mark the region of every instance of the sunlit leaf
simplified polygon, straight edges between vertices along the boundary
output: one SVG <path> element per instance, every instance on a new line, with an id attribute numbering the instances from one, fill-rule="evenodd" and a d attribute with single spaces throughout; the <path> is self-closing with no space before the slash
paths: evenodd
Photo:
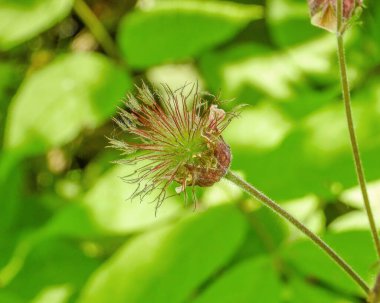
<path id="1" fill-rule="evenodd" d="M 279 278 L 275 269 L 273 260 L 264 257 L 262 258 L 256 258 L 245 261 L 238 264 L 218 277 L 215 282 L 206 288 L 195 300 L 190 302 L 197 303 L 207 303 L 211 302 L 226 303 L 236 302 L 243 303 L 258 302 L 273 303 L 277 303 L 281 302 L 281 288 Z"/>
<path id="2" fill-rule="evenodd" d="M 297 278 L 291 278 L 289 285 L 289 302 L 294 303 L 302 303 L 306 302 L 311 303 L 321 303 L 319 302 L 328 303 L 356 303 L 359 301 L 351 297 L 346 297 L 342 294 L 340 295 L 331 291 L 318 286 L 317 284 L 308 283 L 306 279 L 304 280 Z"/>
<path id="3" fill-rule="evenodd" d="M 141 68 L 176 60 L 188 59 L 229 39 L 251 21 L 260 18 L 262 14 L 261 7 L 253 5 L 245 5 L 229 2 L 203 1 L 201 6 L 197 1 L 173 1 L 160 3 L 150 9 L 132 12 L 124 17 L 119 28 L 118 39 L 119 44 L 128 63 L 134 67 Z"/>
<path id="4" fill-rule="evenodd" d="M 320 249 L 307 239 L 294 243 L 294 244 L 284 249 L 283 255 L 285 259 L 298 269 L 307 277 L 312 277 L 330 285 L 335 288 L 350 294 L 362 295 L 362 291 L 357 284 Z M 327 242 L 363 277 L 372 284 L 374 265 L 376 261 L 376 257 L 371 237 L 369 231 L 348 231 L 340 233 L 332 233 L 328 234 L 324 237 Z"/>
<path id="5" fill-rule="evenodd" d="M 111 293 L 113 303 L 126 302 L 134 303 L 147 302 L 154 303 L 163 302 L 168 303 L 180 302 L 188 298 L 195 289 L 229 260 L 241 243 L 245 233 L 246 225 L 242 216 L 234 207 L 228 206 L 213 208 L 202 214 L 196 213 L 177 224 L 147 233 L 137 238 L 123 247 L 110 259 L 103 264 L 90 279 L 81 296 L 80 302 L 100 303 L 108 300 Z"/>
<path id="6" fill-rule="evenodd" d="M 105 232 L 116 233 L 121 233 L 132 232 L 148 228 L 164 222 L 177 215 L 181 204 L 178 196 L 165 200 L 163 204 L 157 211 L 157 217 L 155 213 L 156 204 L 152 203 L 148 203 L 152 200 L 148 194 L 142 202 L 138 199 L 131 201 L 127 199 L 132 195 L 138 184 L 127 184 L 120 178 L 131 173 L 136 167 L 115 166 L 115 167 L 98 180 L 98 181 L 83 198 L 85 206 L 90 217 L 95 224 Z"/>
<path id="7" fill-rule="evenodd" d="M 317 40 L 312 40 L 307 43 L 299 45 L 287 51 L 275 51 L 269 47 L 258 44 L 247 43 L 236 45 L 231 48 L 208 52 L 201 59 L 201 68 L 204 75 L 213 90 L 218 91 L 221 87 L 224 96 L 228 98 L 247 97 L 247 91 L 250 92 L 249 96 L 255 99 L 249 100 L 244 99 L 240 102 L 249 103 L 255 103 L 257 98 L 262 97 L 283 100 L 294 100 L 298 94 L 306 90 L 307 92 L 307 84 L 305 80 L 305 75 L 321 76 L 325 82 L 332 78 L 330 71 L 331 65 L 330 60 L 331 56 L 335 55 L 335 44 L 334 37 L 324 37 Z"/>
<path id="8" fill-rule="evenodd" d="M 108 59 L 98 54 L 90 53 L 66 54 L 49 65 L 27 78 L 12 101 L 10 106 L 5 135 L 5 148 L 10 149 L 22 149 L 22 153 L 38 153 L 50 147 L 66 143 L 73 139 L 84 129 L 91 129 L 97 126 L 116 111 L 116 107 L 125 93 L 132 86 L 128 76 Z"/>
<path id="9" fill-rule="evenodd" d="M 60 21 L 69 14 L 74 0 L 62 0 L 58 1 L 54 0 L 19 0 L 15 1 L 11 0 L 2 0 L 0 3 L 0 49 L 5 50 L 9 49 L 37 35 Z"/>
<path id="10" fill-rule="evenodd" d="M 309 9 L 307 6 L 307 1 L 291 0 L 269 0 L 267 4 L 268 13 L 267 18 L 268 26 L 274 41 L 281 46 L 287 46 L 296 45 L 300 43 L 314 39 L 325 32 L 312 26 L 309 14 Z"/>
<path id="11" fill-rule="evenodd" d="M 247 108 L 248 119 L 243 118 L 246 112 L 242 111 L 242 119 L 231 122 L 231 128 L 239 126 L 241 134 L 235 135 L 227 131 L 228 137 L 232 137 L 230 144 L 234 156 L 231 168 L 243 171 L 248 180 L 275 199 L 286 200 L 303 197 L 313 193 L 325 198 L 330 199 L 343 190 L 357 184 L 347 129 L 343 105 L 339 102 L 331 103 L 326 103 L 312 111 L 306 110 L 302 115 L 298 112 L 292 117 L 293 108 L 304 106 L 300 99 L 299 104 L 269 106 L 263 101 L 252 107 L 252 112 L 256 107 L 259 111 L 269 107 L 273 110 L 264 112 L 267 119 L 249 119 L 250 112 Z M 378 155 L 380 151 L 380 142 L 378 134 L 380 129 L 378 122 L 380 115 L 378 111 L 380 88 L 375 80 L 360 91 L 353 95 L 353 108 L 363 160 L 368 180 L 376 180 L 380 178 L 380 171 L 378 166 L 369 163 L 377 163 Z M 250 128 L 251 132 L 243 131 Z"/>
<path id="12" fill-rule="evenodd" d="M 64 285 L 69 291 L 70 295 L 78 291 L 78 289 L 85 281 L 87 277 L 98 265 L 97 261 L 86 256 L 74 245 L 61 240 L 54 240 L 50 239 L 41 242 L 31 250 L 25 261 L 23 268 L 21 270 L 7 286 L 6 289 L 19 295 L 30 302 L 32 298 L 36 296 L 47 288 L 58 285 Z"/>

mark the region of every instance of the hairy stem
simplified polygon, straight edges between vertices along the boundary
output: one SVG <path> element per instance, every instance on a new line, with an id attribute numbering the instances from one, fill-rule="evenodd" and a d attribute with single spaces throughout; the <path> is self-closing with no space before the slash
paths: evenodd
<path id="1" fill-rule="evenodd" d="M 103 25 L 98 19 L 96 15 L 93 13 L 84 0 L 75 0 L 74 5 L 74 10 L 83 22 L 88 28 L 103 49 L 109 56 L 118 60 L 120 59 L 119 53 L 117 48 L 112 38 L 107 31 Z"/>
<path id="2" fill-rule="evenodd" d="M 341 84 L 347 123 L 352 150 L 356 172 L 357 177 L 360 187 L 364 204 L 368 219 L 373 240 L 378 257 L 380 258 L 380 244 L 379 237 L 369 199 L 364 172 L 359 150 L 352 114 L 350 92 L 348 81 L 343 37 L 343 0 L 337 0 L 337 47 L 340 70 Z"/>
<path id="3" fill-rule="evenodd" d="M 366 283 L 352 267 L 339 255 L 326 243 L 319 237 L 284 209 L 274 201 L 261 192 L 253 186 L 245 181 L 236 174 L 234 172 L 228 171 L 225 177 L 228 181 L 229 180 L 252 196 L 257 199 L 276 213 L 288 221 L 309 238 L 321 249 L 357 283 L 367 294 L 370 292 L 370 288 Z"/>

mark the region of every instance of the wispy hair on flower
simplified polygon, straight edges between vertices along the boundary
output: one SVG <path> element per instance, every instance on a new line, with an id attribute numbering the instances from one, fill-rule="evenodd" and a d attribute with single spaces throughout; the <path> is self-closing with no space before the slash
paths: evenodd
<path id="1" fill-rule="evenodd" d="M 218 107 L 223 103 L 216 97 L 199 91 L 197 84 L 186 85 L 177 90 L 172 90 L 168 85 L 162 85 L 163 93 L 156 89 L 150 89 L 144 82 L 141 87 L 137 87 L 137 95 L 129 94 L 125 100 L 125 109 L 120 109 L 119 114 L 115 121 L 122 130 L 133 136 L 127 141 L 116 139 L 110 139 L 110 146 L 121 151 L 126 158 L 116 162 L 128 165 L 140 165 L 133 173 L 123 178 L 126 182 L 136 184 L 136 189 L 129 199 L 139 197 L 141 202 L 148 195 L 153 194 L 157 209 L 168 196 L 168 187 L 172 184 L 177 184 L 175 190 L 177 194 L 183 193 L 187 202 L 188 196 L 186 188 L 191 187 L 192 196 L 196 206 L 197 199 L 194 190 L 195 186 L 207 187 L 219 181 L 226 173 L 229 168 L 231 160 L 230 148 L 222 138 L 222 133 L 233 118 L 237 115 L 236 111 L 226 112 Z"/>

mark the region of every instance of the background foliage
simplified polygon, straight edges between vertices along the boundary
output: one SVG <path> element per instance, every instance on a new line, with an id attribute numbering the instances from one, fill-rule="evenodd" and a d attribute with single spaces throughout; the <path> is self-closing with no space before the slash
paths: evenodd
<path id="1" fill-rule="evenodd" d="M 225 181 L 198 192 L 201 202 L 196 212 L 179 197 L 166 201 L 155 218 L 154 206 L 147 201 L 130 203 L 125 200 L 134 188 L 119 179 L 131 169 L 110 164 L 119 157 L 116 152 L 106 149 L 106 136 L 119 134 L 111 120 L 124 95 L 143 80 L 156 83 L 165 82 L 177 89 L 187 81 L 199 81 L 201 88 L 235 101 L 230 104 L 249 104 L 240 117 L 231 124 L 224 137 L 233 150 L 232 168 L 239 171 L 251 182 L 281 203 L 313 230 L 319 233 L 371 283 L 377 270 L 371 241 L 356 182 L 340 95 L 334 36 L 310 26 L 306 0 L 265 0 L 207 1 L 143 0 L 139 1 L 93 0 L 86 2 L 116 42 L 119 56 L 114 49 L 105 53 L 93 33 L 78 15 L 78 3 L 73 0 L 0 0 L 0 249 L 0 303 L 122 302 L 149 303 L 209 302 L 324 303 L 363 302 L 361 290 L 318 249 L 269 211 Z M 372 0 L 362 17 L 362 23 L 350 30 L 346 42 L 357 129 L 376 216 L 379 219 L 380 181 L 380 3 Z"/>

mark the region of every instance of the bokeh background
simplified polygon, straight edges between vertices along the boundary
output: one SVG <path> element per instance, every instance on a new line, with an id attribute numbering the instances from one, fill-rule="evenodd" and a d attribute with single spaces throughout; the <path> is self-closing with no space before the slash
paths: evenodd
<path id="1" fill-rule="evenodd" d="M 178 303 L 182 302 L 203 303 L 331 303 L 364 302 L 363 293 L 344 273 L 306 239 L 295 230 L 226 181 L 197 192 L 200 203 L 195 211 L 179 197 L 167 200 L 155 216 L 155 205 L 146 200 L 131 202 L 125 201 L 135 187 L 120 180 L 131 169 L 110 163 L 120 157 L 117 152 L 106 148 L 108 136 L 121 135 L 112 121 L 124 95 L 143 81 L 151 83 L 168 83 L 173 89 L 197 80 L 201 88 L 231 101 L 228 105 L 249 104 L 226 131 L 225 138 L 233 152 L 232 168 L 280 203 L 314 231 L 322 235 L 371 284 L 378 270 L 354 172 L 340 91 L 334 36 L 310 25 L 306 0 L 175 1 L 153 0 L 128 1 L 104 0 L 0 0 L 0 303 L 7 303 Z M 379 1 L 370 1 L 359 22 L 347 34 L 346 43 L 356 125 L 375 215 L 380 224 L 380 6 Z"/>

